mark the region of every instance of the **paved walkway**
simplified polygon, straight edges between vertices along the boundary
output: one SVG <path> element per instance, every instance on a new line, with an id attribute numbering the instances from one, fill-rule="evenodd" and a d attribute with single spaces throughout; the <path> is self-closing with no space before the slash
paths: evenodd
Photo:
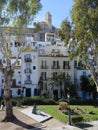
<path id="1" fill-rule="evenodd" d="M 33 119 L 28 116 L 27 116 L 20 111 L 26 108 L 15 108 L 14 110 L 14 114 L 17 118 L 12 122 L 1 123 L 1 121 L 0 124 L 0 130 L 98 130 L 98 121 L 89 122 L 87 123 L 75 126 L 70 126 L 66 124 L 64 124 L 53 118 L 49 120 L 44 122 L 45 123 L 40 123 Z M 3 110 L 4 111 L 0 111 L 0 121 L 3 119 L 5 115 L 5 111 Z"/>
<path id="2" fill-rule="evenodd" d="M 98 130 L 98 121 L 93 121 L 91 122 L 86 123 L 79 125 L 75 125 L 77 126 L 71 125 L 72 126 L 65 124 L 64 126 L 64 124 L 57 127 L 55 124 L 52 128 L 49 128 L 49 126 L 45 127 L 47 128 L 40 129 L 43 130 Z M 37 130 L 36 128 L 35 130 Z M 46 123 L 45 122 L 45 124 L 46 124 Z"/>

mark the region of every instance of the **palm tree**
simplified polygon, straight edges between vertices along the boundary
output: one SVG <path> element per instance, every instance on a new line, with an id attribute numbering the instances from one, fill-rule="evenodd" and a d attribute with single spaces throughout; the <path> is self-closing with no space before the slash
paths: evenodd
<path id="1" fill-rule="evenodd" d="M 68 95 L 71 97 L 76 97 L 77 94 L 76 93 L 75 87 L 71 80 L 71 76 L 67 73 L 64 73 L 63 87 L 63 92 L 62 90 L 63 94 L 62 92 L 64 98 L 67 98 L 67 94 Z"/>
<path id="2" fill-rule="evenodd" d="M 64 94 L 63 93 L 63 88 L 65 81 L 65 73 L 63 72 L 59 72 L 59 73 L 54 75 L 54 73 L 53 73 L 51 78 L 50 79 L 50 84 L 48 85 L 50 85 L 52 89 L 56 86 L 59 86 L 60 90 L 60 96 L 61 98 Z"/>
<path id="3" fill-rule="evenodd" d="M 61 99 L 62 97 L 67 98 L 67 94 L 69 94 L 71 98 L 72 97 L 76 97 L 77 94 L 76 93 L 74 84 L 72 84 L 70 75 L 67 73 L 63 72 L 59 72 L 57 75 L 51 74 L 53 75 L 50 80 L 50 84 L 48 85 L 50 85 L 52 89 L 56 86 L 59 86 L 60 90 L 60 95 Z"/>

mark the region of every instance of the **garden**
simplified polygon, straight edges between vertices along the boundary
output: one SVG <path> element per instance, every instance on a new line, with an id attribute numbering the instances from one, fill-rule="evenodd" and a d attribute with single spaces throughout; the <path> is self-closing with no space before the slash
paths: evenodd
<path id="1" fill-rule="evenodd" d="M 66 124 L 67 122 L 68 124 L 68 120 L 69 112 L 68 114 L 69 107 L 68 100 L 66 99 L 62 99 L 55 101 L 57 100 L 36 96 L 34 97 L 25 97 L 21 99 L 13 99 L 12 101 L 13 107 L 16 106 L 18 107 L 27 106 L 27 107 L 32 106 L 33 108 L 34 104 L 36 104 L 36 108 L 50 115 L 55 118 L 61 122 Z M 91 121 L 98 120 L 98 101 L 96 100 L 88 100 L 74 99 L 70 99 L 70 112 L 71 122 L 75 124 L 76 123 L 80 123 Z M 0 104 L 2 104 L 3 100 L 0 100 L 1 102 Z"/>
<path id="2" fill-rule="evenodd" d="M 71 121 L 74 123 L 81 123 L 89 121 L 98 120 L 98 108 L 97 108 L 93 106 L 83 105 L 84 106 L 80 105 L 72 105 L 70 106 L 71 110 Z M 68 121 L 68 114 L 65 113 L 65 114 L 61 112 L 58 108 L 58 105 L 39 105 L 38 108 L 39 109 L 44 112 L 48 113 L 49 114 L 60 121 L 64 123 L 67 123 Z"/>

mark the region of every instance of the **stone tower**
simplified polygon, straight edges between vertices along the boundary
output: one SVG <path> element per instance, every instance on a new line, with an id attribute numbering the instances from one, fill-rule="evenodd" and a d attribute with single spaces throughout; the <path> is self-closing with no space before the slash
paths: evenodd
<path id="1" fill-rule="evenodd" d="M 46 19 L 45 19 L 47 24 L 50 25 L 52 25 L 52 17 L 50 13 L 48 11 L 46 14 Z"/>

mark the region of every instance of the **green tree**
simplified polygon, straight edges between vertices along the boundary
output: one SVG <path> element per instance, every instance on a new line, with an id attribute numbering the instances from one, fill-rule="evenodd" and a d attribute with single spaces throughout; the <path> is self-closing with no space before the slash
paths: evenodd
<path id="1" fill-rule="evenodd" d="M 96 85 L 92 77 L 91 76 L 88 78 L 89 86 L 89 93 L 92 94 L 93 94 L 93 99 L 96 99 L 97 95 L 97 92 Z"/>
<path id="2" fill-rule="evenodd" d="M 96 91 L 96 86 L 92 77 L 90 76 L 91 77 L 87 77 L 81 76 L 81 81 L 80 86 L 81 84 L 81 90 L 89 94 L 89 95 L 93 94 L 93 97 L 96 98 L 96 94 L 97 90 Z"/>
<path id="3" fill-rule="evenodd" d="M 33 26 L 34 24 L 34 30 L 33 28 L 34 33 L 36 33 L 40 31 L 42 31 L 42 29 L 39 23 L 34 22 Z"/>
<path id="4" fill-rule="evenodd" d="M 98 75 L 98 42 L 98 23 L 97 25 L 98 19 L 98 1 L 96 0 L 74 0 L 74 4 L 72 8 L 71 14 L 72 18 L 71 37 L 66 37 L 62 35 L 66 34 L 66 29 L 64 32 L 62 26 L 61 28 L 62 32 L 61 35 L 64 42 L 69 45 L 69 49 L 70 57 L 71 59 L 78 56 L 79 57 L 84 61 L 84 63 L 90 72 L 95 82 L 96 86 L 98 86 L 98 76 L 96 78 L 96 75 Z M 64 26 L 67 26 L 66 23 Z M 68 30 L 68 34 L 70 34 L 69 32 Z M 68 41 L 67 43 L 65 42 Z M 65 28 L 67 27 L 63 27 Z"/>
<path id="5" fill-rule="evenodd" d="M 62 28 L 58 30 L 58 34 L 61 38 L 61 40 L 63 40 L 66 46 L 67 43 L 68 45 L 69 40 L 71 37 L 72 28 L 71 27 L 71 23 L 66 19 L 62 22 L 61 27 Z"/>
<path id="6" fill-rule="evenodd" d="M 71 56 L 77 56 L 78 54 L 85 63 L 87 68 L 89 69 L 96 84 L 97 87 L 98 85 L 98 81 L 96 76 L 95 75 L 96 71 L 98 74 L 98 64 L 97 60 L 98 52 L 98 23 L 97 25 L 98 19 L 98 1 L 96 0 L 86 0 L 88 1 L 83 0 L 77 1 L 79 0 L 75 0 L 74 5 L 72 9 L 72 19 L 74 30 L 73 42 L 72 43 L 74 47 L 75 45 L 75 51 L 71 52 Z"/>
<path id="7" fill-rule="evenodd" d="M 38 87 L 38 96 L 41 96 L 42 95 L 43 87 L 43 81 L 42 77 L 39 78 Z"/>
<path id="8" fill-rule="evenodd" d="M 64 85 L 63 95 L 66 99 L 68 96 L 68 95 L 72 98 L 76 97 L 77 96 L 75 88 L 75 86 L 72 82 L 70 76 L 68 74 L 65 76 Z"/>
<path id="9" fill-rule="evenodd" d="M 81 90 L 87 92 L 89 92 L 89 84 L 88 77 L 81 76 L 80 80 L 81 80 L 80 86 L 81 84 Z"/>
<path id="10" fill-rule="evenodd" d="M 50 80 L 50 84 L 48 85 L 50 85 L 52 89 L 56 86 L 58 86 L 60 89 L 60 96 L 61 98 L 64 97 L 66 98 L 68 93 L 69 95 L 70 93 L 70 97 L 71 96 L 75 95 L 72 93 L 74 92 L 73 89 L 74 91 L 73 86 L 71 82 L 70 76 L 67 74 L 64 73 L 66 72 L 60 72 L 54 75 L 54 72 L 53 75 Z"/>
<path id="11" fill-rule="evenodd" d="M 50 84 L 48 85 L 50 85 L 52 89 L 56 86 L 59 86 L 60 90 L 60 97 L 62 97 L 63 92 L 63 88 L 62 88 L 64 83 L 65 77 L 65 73 L 64 72 L 60 72 L 56 74 L 53 73 L 51 78 L 50 79 Z"/>
<path id="12" fill-rule="evenodd" d="M 16 64 L 19 56 L 21 52 L 21 46 L 19 49 L 19 53 L 17 57 L 15 62 L 12 65 L 11 62 L 11 57 L 12 55 L 10 47 L 9 49 L 9 44 L 8 44 L 10 41 L 9 37 L 6 36 L 6 32 L 9 31 L 10 33 L 11 29 L 12 28 L 8 28 L 8 30 L 5 29 L 5 26 L 9 25 L 9 24 L 13 26 L 11 27 L 17 27 L 17 28 L 14 33 L 16 34 L 17 38 L 18 41 L 21 42 L 21 45 L 23 48 L 22 43 L 23 43 L 22 38 L 20 34 L 21 34 L 23 30 L 25 30 L 28 25 L 31 24 L 35 16 L 41 8 L 42 7 L 40 1 L 41 0 L 2 0 L 4 1 L 0 1 L 0 35 L 0 49 L 3 55 L 4 55 L 4 59 L 5 63 L 2 69 L 2 71 L 4 74 L 5 81 L 4 86 L 5 86 L 4 91 L 4 97 L 6 110 L 5 113 L 5 117 L 3 121 L 9 121 L 13 119 L 14 117 L 12 106 L 12 100 L 10 88 L 11 86 L 12 74 Z"/>

